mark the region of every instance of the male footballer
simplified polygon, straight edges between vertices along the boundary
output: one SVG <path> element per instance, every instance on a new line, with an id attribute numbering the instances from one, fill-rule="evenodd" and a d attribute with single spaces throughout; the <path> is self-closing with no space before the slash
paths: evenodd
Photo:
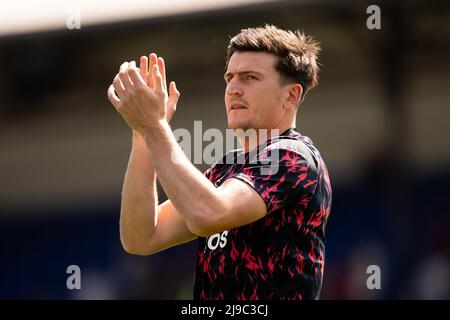
<path id="1" fill-rule="evenodd" d="M 332 199 L 331 186 L 326 166 L 313 142 L 296 129 L 297 111 L 307 92 L 318 84 L 318 43 L 301 32 L 284 30 L 267 25 L 262 27 L 244 29 L 229 41 L 225 74 L 225 107 L 229 128 L 246 132 L 253 129 L 254 135 L 238 135 L 243 149 L 231 150 L 202 173 L 188 159 L 174 136 L 169 123 L 175 111 L 180 94 L 173 81 L 167 89 L 164 59 L 154 54 L 141 58 L 139 67 L 133 62 L 123 64 L 108 91 L 108 99 L 133 131 L 132 148 L 123 186 L 120 222 L 120 235 L 124 249 L 131 254 L 149 255 L 197 238 L 198 244 L 193 299 L 319 299 L 325 260 L 325 229 L 330 212 Z M 156 184 L 158 178 L 169 199 L 159 205 Z M 264 129 L 267 135 L 258 134 Z"/>

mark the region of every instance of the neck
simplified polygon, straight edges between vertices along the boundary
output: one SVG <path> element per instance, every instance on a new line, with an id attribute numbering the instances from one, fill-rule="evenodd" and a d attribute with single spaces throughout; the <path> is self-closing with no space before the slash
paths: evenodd
<path id="1" fill-rule="evenodd" d="M 255 150 L 257 146 L 263 144 L 267 141 L 279 135 L 285 131 L 290 128 L 295 127 L 295 123 L 294 123 L 280 127 L 275 128 L 253 129 L 249 129 L 245 130 L 239 129 L 235 130 L 235 133 L 245 153 Z"/>

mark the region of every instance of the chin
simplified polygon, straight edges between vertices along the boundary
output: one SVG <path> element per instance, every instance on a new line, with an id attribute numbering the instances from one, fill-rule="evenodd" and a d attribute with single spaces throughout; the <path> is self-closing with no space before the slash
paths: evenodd
<path id="1" fill-rule="evenodd" d="M 245 130 L 249 129 L 249 124 L 245 121 L 237 121 L 229 120 L 228 123 L 228 128 L 231 129 L 235 130 L 236 129 L 240 129 Z"/>

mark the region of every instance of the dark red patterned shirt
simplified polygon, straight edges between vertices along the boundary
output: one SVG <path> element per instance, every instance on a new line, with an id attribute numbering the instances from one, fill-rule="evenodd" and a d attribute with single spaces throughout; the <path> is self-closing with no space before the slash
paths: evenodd
<path id="1" fill-rule="evenodd" d="M 236 178 L 245 182 L 255 189 L 266 203 L 267 215 L 253 223 L 205 237 L 199 237 L 194 286 L 194 299 L 317 299 L 320 293 L 324 268 L 325 248 L 325 229 L 331 206 L 332 193 L 327 169 L 319 153 L 310 139 L 292 128 L 259 147 L 253 152 L 245 153 L 241 150 L 232 151 L 210 167 L 205 173 L 206 177 L 218 187 L 227 179 Z"/>

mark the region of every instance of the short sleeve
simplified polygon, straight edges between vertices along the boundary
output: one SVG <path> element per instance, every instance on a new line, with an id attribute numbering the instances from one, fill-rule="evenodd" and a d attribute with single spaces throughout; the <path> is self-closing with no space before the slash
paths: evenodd
<path id="1" fill-rule="evenodd" d="M 210 167 L 206 169 L 203 173 L 203 174 L 208 180 L 210 177 L 210 176 L 212 168 Z"/>
<path id="2" fill-rule="evenodd" d="M 314 193 L 317 183 L 317 176 L 316 171 L 301 154 L 295 151 L 287 149 L 278 149 L 274 150 L 268 150 L 265 152 L 252 163 L 247 164 L 240 170 L 236 172 L 230 177 L 239 179 L 247 183 L 257 191 L 266 204 L 268 214 L 289 205 L 294 198 L 303 199 L 310 198 Z"/>

